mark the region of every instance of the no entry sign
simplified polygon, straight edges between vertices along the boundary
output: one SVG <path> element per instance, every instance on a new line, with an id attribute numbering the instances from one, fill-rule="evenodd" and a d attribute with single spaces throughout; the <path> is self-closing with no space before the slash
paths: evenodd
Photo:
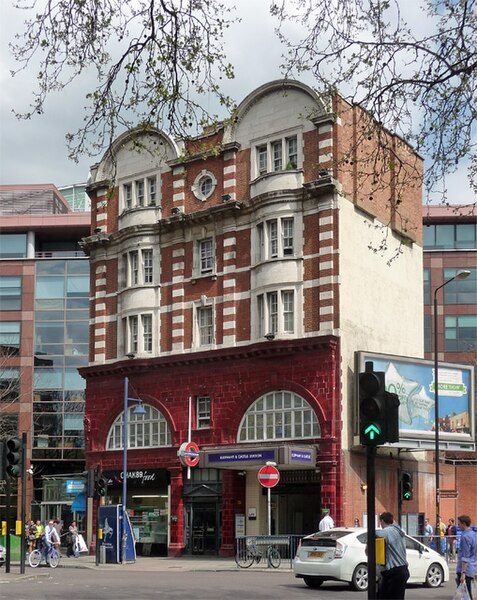
<path id="1" fill-rule="evenodd" d="M 178 451 L 178 455 L 181 462 L 184 466 L 193 467 L 197 466 L 200 457 L 198 445 L 194 442 L 184 442 L 180 447 Z"/>
<path id="2" fill-rule="evenodd" d="M 259 482 L 263 487 L 267 488 L 271 488 L 276 486 L 279 482 L 280 478 L 280 474 L 278 470 L 275 466 L 267 465 L 261 468 L 258 473 L 258 478 Z"/>

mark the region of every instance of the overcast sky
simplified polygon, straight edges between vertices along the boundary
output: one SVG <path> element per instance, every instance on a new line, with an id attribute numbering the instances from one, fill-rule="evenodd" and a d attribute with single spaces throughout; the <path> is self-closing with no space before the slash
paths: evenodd
<path id="1" fill-rule="evenodd" d="M 21 31 L 25 14 L 11 6 L 12 0 L 0 0 L 0 184 L 52 183 L 61 186 L 86 181 L 90 167 L 97 159 L 85 157 L 78 165 L 68 159 L 65 138 L 67 132 L 76 131 L 81 124 L 84 104 L 84 91 L 78 83 L 49 98 L 45 113 L 28 121 L 18 120 L 12 113 L 12 107 L 27 110 L 35 81 L 36 71 L 26 71 L 12 78 L 9 71 L 15 66 L 7 46 L 15 32 Z M 235 67 L 235 79 L 227 83 L 227 91 L 238 103 L 255 88 L 264 83 L 281 77 L 280 67 L 282 50 L 274 33 L 275 22 L 269 14 L 269 0 L 230 0 L 230 4 L 235 4 L 242 20 L 227 32 L 225 43 L 229 60 Z M 448 188 L 453 202 L 464 203 L 475 201 L 469 190 L 464 170 L 448 178 Z M 313 85 L 313 80 L 300 78 L 304 82 Z"/>

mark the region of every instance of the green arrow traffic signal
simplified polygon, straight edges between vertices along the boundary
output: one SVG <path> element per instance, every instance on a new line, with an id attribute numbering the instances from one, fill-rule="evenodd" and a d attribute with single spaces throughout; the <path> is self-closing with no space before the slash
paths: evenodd
<path id="1" fill-rule="evenodd" d="M 367 428 L 364 429 L 364 435 L 369 437 L 370 440 L 374 440 L 375 437 L 380 435 L 381 433 L 380 429 L 374 424 L 370 424 Z"/>
<path id="2" fill-rule="evenodd" d="M 410 500 L 412 496 L 410 492 L 405 492 L 404 495 L 404 499 L 409 500 Z"/>

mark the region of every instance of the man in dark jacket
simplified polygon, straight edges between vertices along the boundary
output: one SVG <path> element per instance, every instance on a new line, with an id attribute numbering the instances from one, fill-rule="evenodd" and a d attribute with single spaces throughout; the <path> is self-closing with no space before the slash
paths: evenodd
<path id="1" fill-rule="evenodd" d="M 386 545 L 386 563 L 381 572 L 381 579 L 379 587 L 378 598 L 381 600 L 404 600 L 406 583 L 410 576 L 407 562 L 406 553 L 405 535 L 402 529 L 393 521 L 393 515 L 389 512 L 383 512 L 380 516 L 380 520 L 381 530 L 376 530 L 376 537 L 384 538 Z"/>

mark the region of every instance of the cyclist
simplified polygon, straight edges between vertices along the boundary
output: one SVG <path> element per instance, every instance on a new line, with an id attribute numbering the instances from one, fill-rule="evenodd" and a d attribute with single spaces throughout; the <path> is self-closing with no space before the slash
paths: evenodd
<path id="1" fill-rule="evenodd" d="M 53 520 L 49 520 L 47 526 L 45 527 L 43 541 L 43 546 L 42 550 L 45 560 L 53 547 L 56 546 L 58 549 L 60 545 L 60 539 L 57 531 L 54 525 Z"/>

